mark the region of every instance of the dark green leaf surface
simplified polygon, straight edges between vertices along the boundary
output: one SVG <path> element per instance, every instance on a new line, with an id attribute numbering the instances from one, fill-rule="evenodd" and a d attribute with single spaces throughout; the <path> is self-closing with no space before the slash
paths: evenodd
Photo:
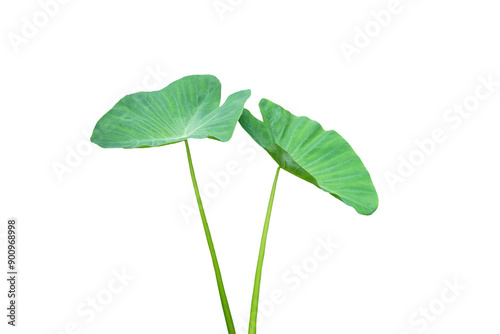
<path id="1" fill-rule="evenodd" d="M 378 197 L 370 176 L 359 157 L 345 140 L 336 131 L 325 131 L 319 123 L 306 117 L 297 117 L 278 105 L 264 98 L 259 105 L 263 118 L 263 122 L 254 117 L 248 110 L 244 110 L 240 123 L 255 141 L 267 151 L 280 167 L 331 194 L 356 210 L 359 214 L 370 215 L 378 208 Z"/>
<path id="2" fill-rule="evenodd" d="M 196 139 L 209 138 L 225 142 L 232 137 L 234 130 L 246 102 L 250 95 L 250 90 L 241 91 L 230 95 L 224 104 L 220 107 L 221 93 L 221 84 L 216 77 L 209 75 L 196 75 L 183 78 L 172 83 L 164 89 L 153 92 L 142 92 L 129 95 L 120 100 L 117 104 L 98 121 L 90 140 L 103 148 L 136 148 L 161 146 L 179 142 L 192 138 Z"/>

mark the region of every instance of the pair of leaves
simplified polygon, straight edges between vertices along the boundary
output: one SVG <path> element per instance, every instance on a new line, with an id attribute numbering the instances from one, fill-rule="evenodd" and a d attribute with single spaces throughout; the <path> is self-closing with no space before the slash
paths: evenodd
<path id="1" fill-rule="evenodd" d="M 259 105 L 263 118 L 263 123 L 243 107 L 250 96 L 249 89 L 231 94 L 223 105 L 219 106 L 221 98 L 221 85 L 218 79 L 209 75 L 185 77 L 156 92 L 142 92 L 126 96 L 98 121 L 91 139 L 95 143 L 104 148 L 137 148 L 161 146 L 175 143 L 192 138 L 196 139 L 209 138 L 224 142 L 230 140 L 238 121 L 254 140 L 268 152 L 281 168 L 331 194 L 360 213 L 366 215 L 372 214 L 378 206 L 378 198 L 369 174 L 358 156 L 345 140 L 336 131 L 325 131 L 320 124 L 306 117 L 297 117 L 273 102 L 263 99 Z"/>

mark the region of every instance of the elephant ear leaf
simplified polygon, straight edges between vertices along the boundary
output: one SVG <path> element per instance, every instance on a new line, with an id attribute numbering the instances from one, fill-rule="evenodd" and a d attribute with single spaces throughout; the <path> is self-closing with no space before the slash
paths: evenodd
<path id="1" fill-rule="evenodd" d="M 216 77 L 209 75 L 195 75 L 185 77 L 174 82 L 161 90 L 153 92 L 142 92 L 129 95 L 123 98 L 97 122 L 91 138 L 92 142 L 104 148 L 138 148 L 162 146 L 179 142 L 192 138 L 196 139 L 209 138 L 224 142 L 229 140 L 232 136 L 236 125 L 243 111 L 244 105 L 250 95 L 250 90 L 239 91 L 229 96 L 224 104 L 220 107 L 221 93 L 221 84 Z"/>
<path id="2" fill-rule="evenodd" d="M 348 143 L 336 131 L 325 131 L 319 123 L 306 117 L 297 117 L 278 105 L 264 98 L 259 105 L 263 119 L 263 121 L 258 120 L 248 110 L 244 110 L 239 122 L 242 126 L 256 142 L 266 150 L 281 168 L 329 193 L 346 204 L 352 207 L 360 214 L 370 215 L 378 208 L 378 197 L 370 176 L 363 163 Z"/>

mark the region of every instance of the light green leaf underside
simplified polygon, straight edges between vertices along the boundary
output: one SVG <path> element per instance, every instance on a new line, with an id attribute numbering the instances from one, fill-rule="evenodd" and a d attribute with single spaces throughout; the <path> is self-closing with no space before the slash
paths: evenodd
<path id="1" fill-rule="evenodd" d="M 209 138 L 224 142 L 230 139 L 246 102 L 250 95 L 250 90 L 241 91 L 230 95 L 224 104 L 220 107 L 221 91 L 221 84 L 216 77 L 209 75 L 196 75 L 185 77 L 174 82 L 161 90 L 153 92 L 142 92 L 129 95 L 120 100 L 117 104 L 98 121 L 90 140 L 103 148 L 136 148 L 161 146 L 175 143 L 192 138 L 196 139 Z"/>
<path id="2" fill-rule="evenodd" d="M 278 105 L 264 98 L 259 105 L 263 118 L 263 122 L 254 117 L 248 110 L 244 110 L 240 123 L 253 139 L 268 152 L 280 167 L 331 194 L 356 210 L 359 214 L 370 215 L 378 208 L 378 197 L 370 176 L 359 157 L 345 140 L 336 131 L 325 131 L 319 123 L 306 117 L 297 117 Z"/>

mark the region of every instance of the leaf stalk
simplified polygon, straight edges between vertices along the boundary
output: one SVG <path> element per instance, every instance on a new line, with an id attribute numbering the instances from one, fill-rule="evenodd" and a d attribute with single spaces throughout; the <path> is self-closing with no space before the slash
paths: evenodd
<path id="1" fill-rule="evenodd" d="M 229 305 L 224 287 L 221 273 L 216 254 L 215 249 L 209 228 L 198 186 L 193 165 L 191 154 L 188 142 L 186 139 L 185 144 L 186 148 L 190 171 L 192 181 L 203 225 L 214 268 L 218 289 L 223 310 L 228 331 L 229 334 L 236 334 L 236 332 L 231 314 Z"/>
<path id="2" fill-rule="evenodd" d="M 255 278 L 253 294 L 252 298 L 251 311 L 249 325 L 249 334 L 256 334 L 257 330 L 257 325 L 258 307 L 262 274 L 265 252 L 269 227 L 270 220 L 275 197 L 278 179 L 281 168 L 282 167 L 278 167 L 275 177 L 268 206 L 264 227 L 261 242 L 257 266 Z"/>

